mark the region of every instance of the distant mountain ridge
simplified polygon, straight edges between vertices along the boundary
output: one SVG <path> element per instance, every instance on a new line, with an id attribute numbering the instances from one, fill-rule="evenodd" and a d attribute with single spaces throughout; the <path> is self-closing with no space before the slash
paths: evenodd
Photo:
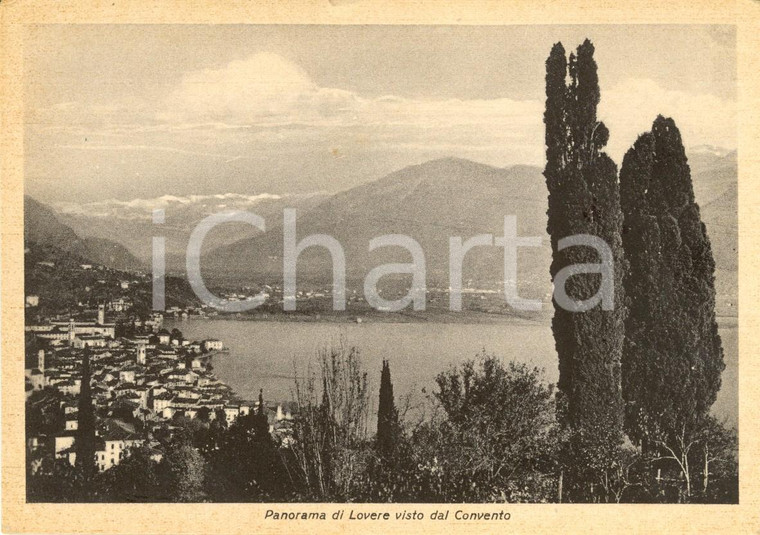
<path id="1" fill-rule="evenodd" d="M 385 263 L 410 261 L 410 254 L 402 248 L 368 251 L 369 239 L 384 234 L 405 234 L 417 239 L 425 253 L 429 280 L 445 286 L 448 281 L 449 237 L 460 236 L 465 239 L 485 232 L 502 237 L 504 215 L 516 215 L 519 236 L 542 236 L 543 248 L 520 248 L 518 274 L 522 295 L 536 298 L 551 291 L 549 275 L 550 252 L 546 226 L 546 187 L 541 168 L 522 165 L 500 168 L 455 158 L 444 158 L 405 168 L 379 179 L 333 195 L 306 213 L 300 213 L 297 222 L 298 239 L 310 234 L 324 233 L 335 237 L 345 248 L 348 276 L 362 278 L 372 267 Z M 697 201 L 700 205 L 716 259 L 718 292 L 731 302 L 736 300 L 737 234 L 736 152 L 716 150 L 700 152 L 690 162 Z M 258 277 L 279 280 L 282 270 L 282 229 L 279 221 L 263 234 L 212 250 L 211 245 L 202 261 L 204 273 L 251 281 Z M 503 249 L 494 247 L 475 248 L 466 256 L 463 280 L 474 285 L 491 285 L 503 279 Z M 330 280 L 331 266 L 329 255 L 321 248 L 305 251 L 299 258 L 298 275 L 304 279 Z"/>
<path id="2" fill-rule="evenodd" d="M 34 243 L 55 247 L 80 257 L 85 260 L 123 271 L 137 271 L 144 270 L 145 266 L 122 245 L 112 240 L 101 238 L 81 238 L 68 226 L 61 222 L 52 209 L 29 196 L 24 196 L 24 235 L 25 243 Z"/>
<path id="3" fill-rule="evenodd" d="M 409 252 L 399 246 L 368 251 L 370 239 L 386 234 L 405 234 L 415 239 L 424 251 L 428 282 L 447 287 L 449 275 L 449 238 L 460 236 L 464 240 L 479 234 L 503 235 L 504 216 L 516 216 L 519 236 L 545 236 L 546 189 L 540 169 L 528 166 L 516 166 L 504 169 L 457 158 L 444 158 L 405 168 L 379 179 L 336 194 L 309 211 L 298 216 L 297 233 L 299 239 L 308 234 L 327 234 L 337 239 L 345 251 L 348 278 L 362 279 L 374 266 L 386 263 L 407 263 L 411 261 Z M 263 234 L 209 252 L 203 259 L 204 273 L 256 277 L 281 278 L 283 239 L 282 224 L 278 223 Z M 464 285 L 498 287 L 503 279 L 503 249 L 495 247 L 478 247 L 465 256 L 463 275 Z M 537 298 L 542 297 L 550 283 L 548 276 L 549 248 L 545 238 L 544 247 L 531 250 L 524 248 L 520 255 L 521 287 Z M 298 262 L 299 280 L 326 280 L 331 272 L 330 258 L 322 247 L 303 251 Z"/>
<path id="4" fill-rule="evenodd" d="M 68 223 L 76 220 L 76 233 L 82 235 L 87 231 L 102 237 L 111 237 L 132 248 L 143 247 L 145 263 L 150 261 L 150 235 L 166 235 L 169 270 L 184 271 L 184 248 L 191 230 L 205 214 L 226 209 L 249 209 L 265 218 L 267 231 L 263 233 L 244 224 L 227 225 L 210 233 L 204 245 L 203 272 L 209 277 L 245 283 L 282 280 L 282 208 L 297 208 L 297 239 L 320 232 L 335 237 L 346 251 L 348 279 L 362 279 L 371 268 L 388 262 L 411 262 L 409 252 L 399 247 L 368 251 L 369 239 L 385 234 L 404 234 L 415 238 L 424 250 L 429 282 L 447 287 L 449 271 L 449 237 L 460 236 L 464 240 L 481 233 L 502 237 L 504 216 L 515 215 L 519 236 L 542 236 L 543 248 L 520 248 L 518 275 L 525 297 L 545 296 L 551 289 L 549 274 L 550 251 L 546 227 L 547 190 L 541 168 L 524 165 L 500 168 L 457 158 L 445 158 L 403 168 L 380 178 L 332 195 L 320 194 L 309 196 L 276 198 L 223 194 L 173 204 L 165 225 L 153 225 L 149 219 L 134 220 L 69 213 L 58 218 Z M 716 259 L 718 293 L 735 302 L 737 258 L 737 152 L 713 147 L 697 148 L 688 151 L 696 199 L 700 206 Z M 503 248 L 479 247 L 470 251 L 465 258 L 463 277 L 465 284 L 493 286 L 503 280 Z M 330 281 L 331 258 L 323 248 L 311 248 L 298 257 L 298 280 Z M 71 239 L 72 228 L 65 229 L 68 234 L 57 239 Z M 104 246 L 91 246 L 101 252 Z"/>
<path id="5" fill-rule="evenodd" d="M 184 254 L 191 231 L 206 216 L 219 212 L 241 210 L 253 211 L 265 219 L 268 225 L 281 220 L 283 207 L 294 207 L 302 211 L 308 210 L 327 198 L 328 194 L 318 193 L 280 196 L 267 194 L 249 195 L 230 193 L 211 195 L 193 195 L 182 197 L 166 195 L 152 199 L 134 199 L 130 201 L 109 200 L 82 204 L 64 203 L 57 206 L 58 219 L 81 236 L 109 239 L 116 239 L 145 264 L 149 265 L 151 261 L 153 236 L 164 237 L 167 256 L 167 269 L 171 271 L 184 270 Z M 210 234 L 208 242 L 214 247 L 235 242 L 255 234 L 255 229 L 245 225 L 224 225 Z M 156 226 L 152 220 L 152 211 L 157 208 L 163 209 L 165 214 L 164 223 Z"/>

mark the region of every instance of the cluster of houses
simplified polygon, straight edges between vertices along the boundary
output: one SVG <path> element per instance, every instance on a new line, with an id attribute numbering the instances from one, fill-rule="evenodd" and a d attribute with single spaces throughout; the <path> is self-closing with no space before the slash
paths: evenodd
<path id="1" fill-rule="evenodd" d="M 56 458 L 75 463 L 79 396 L 81 391 L 83 353 L 88 351 L 91 374 L 91 391 L 96 414 L 98 447 L 95 460 L 101 472 L 117 464 L 129 454 L 130 448 L 140 445 L 154 446 L 150 431 L 171 423 L 180 417 L 207 421 L 222 420 L 227 426 L 258 408 L 258 402 L 239 401 L 228 386 L 215 377 L 208 365 L 213 355 L 224 349 L 221 340 L 188 341 L 177 331 L 170 332 L 160 327 L 163 319 L 158 313 L 142 324 L 143 328 L 130 337 L 115 337 L 115 324 L 106 322 L 104 306 L 100 306 L 96 321 L 50 321 L 43 324 L 26 326 L 30 336 L 40 341 L 36 357 L 36 366 L 25 369 L 27 397 L 31 398 L 34 392 L 49 389 L 56 390 L 60 395 L 60 411 L 65 421 L 62 430 L 52 437 L 35 435 L 27 436 L 29 451 L 47 448 Z M 287 441 L 293 412 L 286 405 L 268 404 L 266 408 L 271 431 Z"/>

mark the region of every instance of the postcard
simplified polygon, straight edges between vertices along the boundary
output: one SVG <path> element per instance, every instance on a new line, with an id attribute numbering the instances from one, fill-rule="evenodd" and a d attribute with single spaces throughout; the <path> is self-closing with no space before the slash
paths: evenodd
<path id="1" fill-rule="evenodd" d="M 760 7 L 751 1 L 665 4 L 432 2 L 34 2 L 1 3 L 3 48 L 2 253 L 3 529 L 11 533 L 178 533 L 697 532 L 755 532 L 759 526 L 756 452 L 757 420 L 757 244 L 758 38 Z"/>

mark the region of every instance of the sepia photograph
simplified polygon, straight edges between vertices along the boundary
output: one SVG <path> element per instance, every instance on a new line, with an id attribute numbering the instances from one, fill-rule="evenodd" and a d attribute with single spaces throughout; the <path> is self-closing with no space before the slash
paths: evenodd
<path id="1" fill-rule="evenodd" d="M 737 23 L 568 24 L 94 23 L 24 23 L 19 52 L 21 181 L 13 188 L 23 258 L 3 252 L 4 288 L 11 268 L 24 302 L 2 302 L 20 316 L 13 368 L 3 367 L 3 388 L 24 388 L 18 405 L 24 456 L 12 459 L 21 508 L 63 504 L 142 511 L 146 504 L 205 504 L 219 509 L 231 524 L 237 507 L 256 503 L 256 521 L 281 534 L 302 526 L 423 530 L 418 520 L 443 528 L 507 530 L 520 504 L 584 504 L 591 514 L 621 504 L 669 506 L 746 504 L 739 459 L 740 415 L 739 300 L 740 183 L 741 61 Z M 129 528 L 112 524 L 92 531 L 115 532 Z M 3 209 L 12 201 L 5 184 Z M 4 224 L 3 241 L 15 238 Z"/>

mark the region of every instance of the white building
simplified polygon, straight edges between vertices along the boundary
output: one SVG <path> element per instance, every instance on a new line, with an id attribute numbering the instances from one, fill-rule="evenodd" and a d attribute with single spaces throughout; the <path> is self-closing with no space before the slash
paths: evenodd
<path id="1" fill-rule="evenodd" d="M 107 344 L 105 337 L 98 335 L 94 335 L 84 334 L 79 336 L 75 336 L 73 340 L 73 347 L 79 349 L 83 349 L 87 347 L 93 348 L 94 347 L 100 348 L 101 347 L 105 347 Z"/>
<path id="2" fill-rule="evenodd" d="M 60 393 L 67 395 L 79 395 L 81 391 L 81 379 L 77 378 L 75 379 L 69 379 L 59 382 L 55 386 Z"/>
<path id="3" fill-rule="evenodd" d="M 164 392 L 153 396 L 152 401 L 152 409 L 157 413 L 163 413 L 164 409 L 165 409 L 171 405 L 174 398 L 174 396 L 168 392 Z"/>
<path id="4" fill-rule="evenodd" d="M 119 381 L 122 383 L 135 383 L 135 370 L 130 368 L 129 369 L 119 370 Z"/>
<path id="5" fill-rule="evenodd" d="M 240 407 L 237 405 L 228 405 L 224 407 L 225 417 L 227 424 L 230 425 L 236 421 L 240 414 Z"/>
<path id="6" fill-rule="evenodd" d="M 72 466 L 75 465 L 76 454 L 73 447 L 75 442 L 75 433 L 68 431 L 66 433 L 55 437 L 54 442 L 55 459 L 67 459 Z"/>
<path id="7" fill-rule="evenodd" d="M 25 377 L 29 380 L 33 390 L 42 390 L 45 385 L 45 376 L 43 372 L 37 368 L 25 370 Z"/>
<path id="8" fill-rule="evenodd" d="M 144 441 L 137 435 L 119 427 L 115 427 L 106 432 L 102 437 L 102 441 L 96 449 L 96 463 L 100 472 L 107 470 L 119 464 L 123 460 L 129 456 L 130 449 L 142 445 Z"/>
<path id="9" fill-rule="evenodd" d="M 50 328 L 55 327 L 64 330 L 71 335 L 73 330 L 73 335 L 69 337 L 72 341 L 74 337 L 81 335 L 99 335 L 108 338 L 115 338 L 115 324 L 111 323 L 81 322 L 71 320 L 69 321 L 54 321 L 50 322 Z M 37 331 L 34 325 L 30 330 Z"/>
<path id="10" fill-rule="evenodd" d="M 159 344 L 164 345 L 169 345 L 171 340 L 171 336 L 169 332 L 164 329 L 161 329 L 157 334 L 159 340 Z"/>
<path id="11" fill-rule="evenodd" d="M 203 341 L 203 346 L 206 351 L 210 351 L 215 350 L 219 351 L 223 349 L 223 344 L 221 340 L 215 339 L 208 339 Z"/>

